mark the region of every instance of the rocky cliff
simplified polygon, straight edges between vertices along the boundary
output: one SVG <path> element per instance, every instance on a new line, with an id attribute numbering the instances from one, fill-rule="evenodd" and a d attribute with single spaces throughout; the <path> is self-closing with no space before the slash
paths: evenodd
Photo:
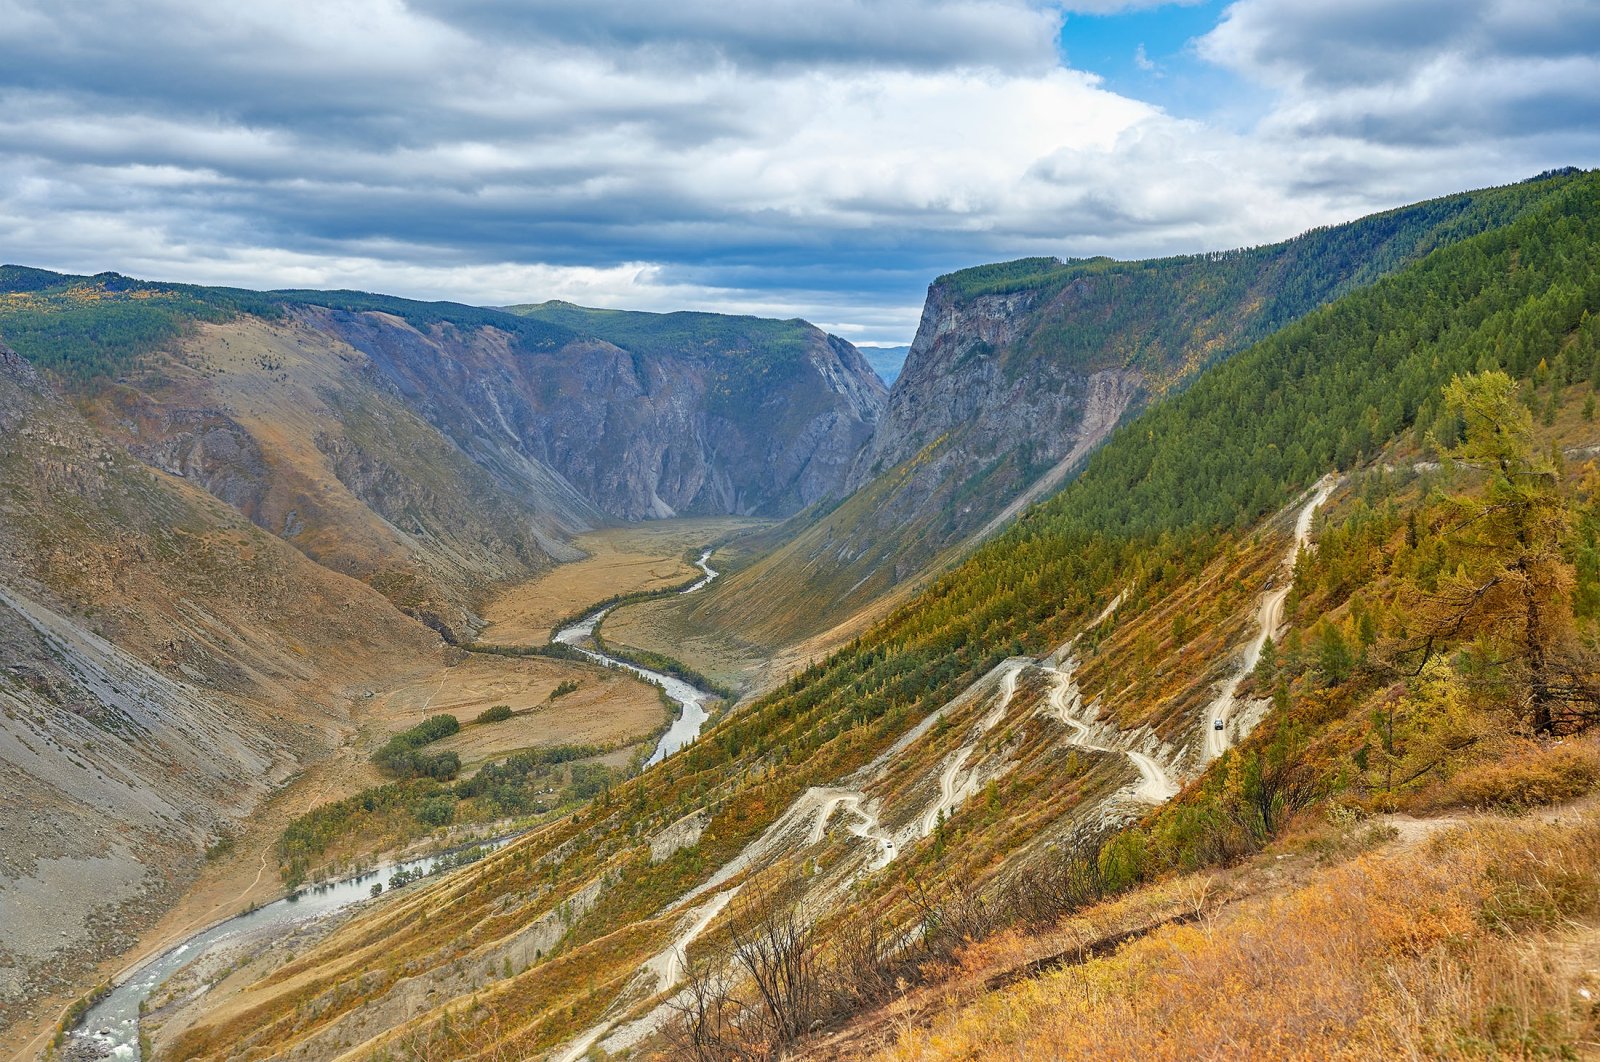
<path id="1" fill-rule="evenodd" d="M 886 389 L 854 346 L 807 323 L 696 313 L 654 314 L 583 309 L 562 302 L 517 308 L 524 316 L 571 328 L 586 340 L 568 348 L 476 374 L 474 384 L 497 409 L 506 409 L 529 446 L 610 514 L 627 519 L 665 516 L 726 514 L 784 516 L 840 493 L 853 460 L 872 434 L 886 398 Z"/>

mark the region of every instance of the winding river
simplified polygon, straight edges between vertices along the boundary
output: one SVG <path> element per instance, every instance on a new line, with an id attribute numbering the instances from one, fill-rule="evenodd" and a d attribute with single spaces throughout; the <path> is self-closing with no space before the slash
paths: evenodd
<path id="1" fill-rule="evenodd" d="M 596 628 L 615 606 L 607 606 L 592 613 L 576 623 L 557 632 L 553 639 L 606 666 L 625 669 L 661 687 L 679 706 L 679 713 L 660 740 L 646 765 L 654 765 L 694 741 L 709 717 L 704 705 L 715 696 L 676 677 L 648 669 L 600 652 L 590 645 Z M 707 548 L 695 563 L 704 576 L 678 593 L 688 594 L 701 590 L 721 574 L 707 564 L 713 551 Z"/>
<path id="2" fill-rule="evenodd" d="M 218 945 L 264 930 L 310 920 L 371 896 L 372 885 L 400 871 L 427 874 L 443 856 L 438 855 L 383 865 L 370 873 L 306 890 L 221 922 L 194 935 L 136 969 L 101 1000 L 93 1005 L 68 1037 L 66 1059 L 114 1058 L 139 1059 L 139 1010 L 141 1003 L 180 969 Z M 715 696 L 677 678 L 612 657 L 580 643 L 591 642 L 595 629 L 614 606 L 607 606 L 555 634 L 554 639 L 607 666 L 623 668 L 661 687 L 681 708 L 647 763 L 654 764 L 694 741 L 708 717 L 704 704 Z M 708 565 L 713 549 L 707 548 L 695 563 L 703 577 L 678 592 L 685 595 L 703 589 L 721 574 Z M 482 844 L 486 848 L 497 848 L 509 842 L 509 837 Z"/>
<path id="3" fill-rule="evenodd" d="M 91 1006 L 70 1035 L 64 1056 L 70 1060 L 100 1058 L 139 1059 L 139 1012 L 141 1003 L 181 968 L 220 944 L 245 939 L 248 935 L 311 920 L 371 896 L 373 884 L 386 882 L 397 872 L 426 875 L 451 852 L 381 865 L 373 871 L 336 882 L 306 888 L 298 893 L 225 920 L 205 929 L 135 969 L 105 997 Z M 492 851 L 508 843 L 513 838 L 507 837 L 483 842 L 479 847 Z"/>

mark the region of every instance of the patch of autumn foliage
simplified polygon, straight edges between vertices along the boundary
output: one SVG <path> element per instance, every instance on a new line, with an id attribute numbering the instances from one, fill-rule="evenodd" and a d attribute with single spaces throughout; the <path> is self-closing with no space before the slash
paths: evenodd
<path id="1" fill-rule="evenodd" d="M 904 1062 L 926 1059 L 1314 1059 L 1563 1057 L 1600 1034 L 1593 960 L 1600 947 L 1600 933 L 1590 927 L 1600 915 L 1600 816 L 1590 810 L 1563 824 L 1483 819 L 1412 846 L 1393 845 L 1314 872 L 1304 884 L 1281 894 L 1243 901 L 1190 924 L 1161 928 L 1107 956 L 995 992 L 922 1028 L 904 1032 L 880 1057 Z M 1563 957 L 1576 950 L 1584 962 L 1575 965 Z"/>

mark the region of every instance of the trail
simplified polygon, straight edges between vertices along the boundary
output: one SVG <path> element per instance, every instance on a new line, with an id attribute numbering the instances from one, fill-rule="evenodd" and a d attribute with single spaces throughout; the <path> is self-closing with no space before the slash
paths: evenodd
<path id="1" fill-rule="evenodd" d="M 1047 701 L 1050 711 L 1048 716 L 1069 727 L 1075 736 L 1070 743 L 1085 750 L 1108 753 L 1120 753 L 1126 756 L 1139 772 L 1142 781 L 1133 794 L 1147 803 L 1156 804 L 1164 803 L 1178 792 L 1179 788 L 1162 765 L 1146 753 L 1127 747 L 1115 747 L 1095 741 L 1097 729 L 1077 717 L 1076 712 L 1081 707 L 1082 696 L 1075 679 L 1076 658 L 1068 655 L 1060 668 L 1050 667 L 1042 668 L 1055 679 Z"/>
<path id="2" fill-rule="evenodd" d="M 1238 670 L 1202 716 L 1204 763 L 1213 760 L 1229 748 L 1236 739 L 1231 719 L 1236 709 L 1239 688 L 1257 665 L 1266 642 L 1282 626 L 1284 604 L 1292 586 L 1286 577 L 1283 585 L 1263 594 L 1257 613 L 1257 633 L 1243 655 Z M 1312 496 L 1301 509 L 1296 521 L 1293 539 L 1283 565 L 1291 571 L 1300 551 L 1309 544 L 1311 526 L 1316 512 L 1326 501 L 1339 482 L 1339 476 L 1331 472 L 1315 485 Z M 1220 730 L 1214 725 L 1218 719 L 1224 724 Z"/>
<path id="3" fill-rule="evenodd" d="M 259 867 L 254 879 L 230 904 L 236 905 L 246 899 L 255 889 L 259 884 L 267 865 L 267 858 L 272 849 L 268 848 L 262 851 Z M 224 906 L 218 903 L 217 907 Z"/>
<path id="4" fill-rule="evenodd" d="M 935 833 L 940 822 L 978 790 L 978 775 L 967 766 L 983 737 L 1004 719 L 1015 698 L 1020 676 L 1026 668 L 1037 667 L 1057 676 L 1048 698 L 1054 717 L 1073 728 L 1084 748 L 1115 751 L 1092 743 L 1092 730 L 1072 714 L 1082 700 L 1071 674 L 1075 659 L 1063 671 L 1029 656 L 1006 659 L 919 722 L 862 767 L 831 786 L 812 786 L 799 795 L 761 834 L 699 884 L 668 904 L 664 911 L 684 910 L 687 926 L 666 949 L 641 964 L 640 973 L 649 976 L 656 995 L 676 988 L 686 971 L 685 949 L 717 918 L 738 889 L 723 889 L 730 881 L 781 855 L 823 842 L 836 814 L 849 814 L 848 830 L 854 837 L 871 842 L 876 848 L 857 873 L 873 873 L 891 864 L 909 844 Z M 930 806 L 896 834 L 881 822 L 877 801 L 866 792 L 905 751 L 924 738 L 939 722 L 994 689 L 997 699 L 947 760 L 938 778 L 938 794 Z M 671 1014 L 672 996 L 632 1022 L 618 1026 L 615 1020 L 602 1020 L 549 1057 L 559 1062 L 578 1062 L 596 1043 L 610 1053 L 631 1049 L 657 1030 Z M 1135 794 L 1154 803 L 1168 798 L 1177 790 L 1161 766 L 1145 754 L 1126 750 L 1143 779 Z M 1110 616 L 1124 599 L 1119 593 L 1084 629 L 1093 629 Z M 1046 659 L 1058 659 L 1069 654 L 1077 638 Z M 711 893 L 698 907 L 689 906 Z"/>
<path id="5" fill-rule="evenodd" d="M 1143 779 L 1142 784 L 1134 791 L 1137 796 L 1151 804 L 1162 804 L 1177 794 L 1179 787 L 1156 761 L 1144 753 L 1127 749 L 1126 754 L 1138 769 Z"/>
<path id="6" fill-rule="evenodd" d="M 667 948 L 641 965 L 640 972 L 654 979 L 655 993 L 670 991 L 678 986 L 688 972 L 687 949 L 722 911 L 739 891 L 739 886 L 717 894 L 694 911 L 691 922 L 676 935 Z M 655 1006 L 643 1017 L 618 1029 L 614 1023 L 602 1020 L 568 1045 L 557 1058 L 559 1062 L 578 1062 L 598 1040 L 607 1036 L 608 1054 L 634 1045 L 658 1029 L 671 1014 L 675 996 Z"/>
<path id="7" fill-rule="evenodd" d="M 1001 678 L 1001 695 L 997 704 L 980 722 L 976 732 L 962 747 L 952 754 L 939 779 L 940 797 L 924 814 L 921 821 L 921 836 L 930 836 L 937 830 L 939 823 L 977 791 L 979 784 L 975 773 L 966 772 L 966 764 L 981 738 L 1003 718 L 1015 694 L 1018 676 L 1026 664 L 1018 662 L 1008 665 Z"/>
<path id="8" fill-rule="evenodd" d="M 1135 799 L 1161 805 L 1180 791 L 1168 767 L 1116 730 L 1080 719 L 1083 697 L 1075 678 L 1077 658 L 1073 651 L 1082 633 L 1045 658 L 1016 657 L 1005 660 L 901 736 L 874 759 L 833 786 L 813 786 L 804 791 L 762 833 L 705 880 L 668 905 L 666 911 L 688 908 L 696 899 L 714 892 L 710 899 L 685 912 L 693 918 L 667 948 L 639 967 L 652 976 L 657 994 L 676 988 L 686 969 L 685 950 L 720 914 L 738 889 L 722 889 L 727 883 L 776 856 L 823 842 L 836 813 L 849 814 L 851 835 L 874 843 L 877 850 L 858 873 L 879 871 L 897 858 L 906 844 L 928 836 L 979 789 L 978 773 L 967 766 L 983 737 L 1004 718 L 1015 696 L 1021 673 L 1034 666 L 1053 677 L 1045 714 L 1071 729 L 1073 745 L 1092 751 L 1125 755 L 1138 772 L 1140 782 L 1130 788 Z M 882 778 L 886 767 L 948 715 L 997 684 L 999 696 L 958 749 L 950 753 L 938 777 L 938 796 L 898 836 L 881 823 L 877 803 L 865 789 Z M 1265 592 L 1257 611 L 1258 632 L 1239 660 L 1241 665 L 1204 718 L 1206 761 L 1228 747 L 1230 731 L 1212 731 L 1213 718 L 1231 719 L 1241 682 L 1255 668 L 1267 639 L 1280 628 L 1289 584 Z M 562 1062 L 577 1062 L 597 1042 L 609 1052 L 630 1049 L 658 1029 L 670 1012 L 671 998 L 628 1025 L 602 1021 L 552 1056 Z M 1297 516 L 1291 547 L 1283 563 L 1290 566 L 1309 541 L 1314 514 L 1335 489 L 1339 478 L 1332 473 L 1319 482 Z M 1091 630 L 1105 621 L 1124 600 L 1120 593 L 1084 629 Z"/>
<path id="9" fill-rule="evenodd" d="M 680 933 L 665 950 L 645 963 L 643 967 L 656 975 L 658 992 L 677 986 L 687 969 L 687 948 L 706 928 L 734 897 L 740 889 L 736 887 L 719 893 L 696 910 L 694 919 L 689 926 Z"/>
<path id="10" fill-rule="evenodd" d="M 779 853 L 822 842 L 836 812 L 851 814 L 850 834 L 876 844 L 876 852 L 867 860 L 862 872 L 878 871 L 898 857 L 906 843 L 934 832 L 941 808 L 948 814 L 977 789 L 975 779 L 958 777 L 981 737 L 1002 719 L 1016 691 L 1018 676 L 1025 667 L 1038 663 L 1030 658 L 1011 658 L 1001 663 L 912 728 L 879 755 L 835 786 L 812 786 L 800 795 L 763 833 L 698 886 L 667 906 L 666 911 L 681 909 L 707 893 L 716 894 L 693 910 L 693 922 L 662 952 L 641 963 L 640 972 L 652 976 L 656 994 L 676 988 L 685 972 L 684 949 L 720 915 L 739 887 L 718 891 L 728 882 Z M 942 773 L 939 799 L 899 839 L 880 822 L 874 802 L 862 788 L 881 777 L 884 768 L 950 712 L 970 702 L 998 682 L 999 702 L 980 720 L 977 730 Z M 642 1017 L 619 1027 L 613 1019 L 600 1021 L 550 1057 L 557 1062 L 577 1062 L 598 1042 L 611 1054 L 632 1047 L 654 1032 L 670 1015 L 674 997 L 656 1005 Z"/>

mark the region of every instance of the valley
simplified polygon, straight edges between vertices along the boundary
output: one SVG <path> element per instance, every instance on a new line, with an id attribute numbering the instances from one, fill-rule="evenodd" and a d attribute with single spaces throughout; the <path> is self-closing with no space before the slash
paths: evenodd
<path id="1" fill-rule="evenodd" d="M 636 743 L 661 729 L 666 714 L 656 690 L 622 671 L 539 657 L 509 657 L 454 651 L 437 669 L 415 671 L 394 688 L 369 690 L 354 707 L 342 742 L 279 787 L 149 930 L 126 953 L 100 967 L 94 978 L 121 982 L 149 962 L 208 927 L 284 896 L 277 852 L 283 830 L 298 817 L 384 782 L 368 755 L 390 735 L 433 713 L 451 713 L 466 721 L 495 704 L 509 704 L 515 714 L 505 722 L 465 730 L 436 747 L 459 754 L 465 771 L 525 749 L 565 745 L 615 749 L 594 758 L 621 767 Z M 484 634 L 499 644 L 542 644 L 550 638 L 552 623 L 601 597 L 677 587 L 698 570 L 684 558 L 700 544 L 733 535 L 751 525 L 739 520 L 666 520 L 638 527 L 591 532 L 574 540 L 584 559 L 507 589 L 484 609 L 490 620 Z M 374 837 L 361 846 L 336 849 L 335 874 L 398 854 L 373 847 Z M 400 855 L 463 843 L 459 838 L 485 834 L 482 826 L 437 832 L 411 844 Z M 18 1041 L 14 1058 L 28 1058 L 54 1030 L 54 1022 L 31 1041 Z M 283 924 L 285 931 L 329 907 L 321 898 Z M 549 693 L 565 681 L 577 688 L 556 702 Z M 282 933 L 265 935 L 254 932 L 255 947 L 269 943 Z"/>
<path id="2" fill-rule="evenodd" d="M 1403 956 L 1414 979 L 1459 943 L 1504 964 L 1503 926 L 1554 948 L 1560 920 L 1600 917 L 1581 888 L 1535 917 L 1497 891 L 1495 874 L 1536 895 L 1567 871 L 1519 864 L 1516 846 L 1590 845 L 1600 712 L 1599 245 L 1596 175 L 1565 171 L 1404 208 L 1256 249 L 1145 261 L 1022 259 L 938 277 L 901 373 L 887 393 L 853 347 L 800 321 L 596 310 L 553 301 L 494 310 L 331 292 L 250 293 L 12 271 L 0 332 L 36 346 L 5 361 L 0 617 L 8 632 L 1 753 L 31 781 L 5 793 L 30 862 L 5 863 L 0 898 L 40 926 L 2 953 L 11 1057 L 34 1058 L 68 999 L 246 906 L 390 861 L 505 836 L 504 847 L 277 933 L 253 932 L 181 970 L 139 1023 L 156 1059 L 738 1058 L 1094 1054 L 1069 1028 L 995 1018 L 1063 998 L 1102 1025 L 1144 1004 L 1073 992 L 1133 969 L 1159 1012 L 1193 1014 L 1193 988 L 1155 957 L 1179 952 L 1234 963 L 1233 927 L 1292 941 L 1295 912 L 1327 926 L 1386 902 L 1349 884 L 1367 871 L 1435 898 L 1455 921 Z M 1555 1050 L 1587 1034 L 1577 988 L 1600 974 L 1600 954 L 1527 969 L 1521 1001 L 1482 984 L 1443 1011 L 1496 1052 L 1517 1041 Z M 93 950 L 76 938 L 85 898 L 38 915 L 66 852 L 166 881 Z M 35 321 L 124 301 L 185 313 L 172 336 L 129 354 L 96 338 L 49 348 L 113 370 L 83 374 L 41 353 Z M 1097 1035 L 1129 1057 L 1181 1055 L 1161 1021 Z M 1465 824 L 1473 853 L 1419 862 L 1408 837 Z M 1340 999 L 1371 998 L 1365 966 L 1331 954 Z M 1390 1011 L 1362 1049 L 1435 1035 Z M 1268 1054 L 1293 1012 L 1239 1034 Z M 51 962 L 65 972 L 57 992 L 20 992 Z M 1282 977 L 1299 978 L 1305 949 L 1272 952 Z M 1382 928 L 1361 938 L 1380 950 L 1411 946 Z"/>

